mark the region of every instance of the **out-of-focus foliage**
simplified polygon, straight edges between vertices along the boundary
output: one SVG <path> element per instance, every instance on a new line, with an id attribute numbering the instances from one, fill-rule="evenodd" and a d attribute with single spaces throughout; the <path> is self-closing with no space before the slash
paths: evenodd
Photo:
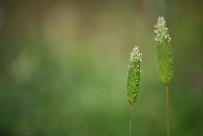
<path id="1" fill-rule="evenodd" d="M 138 44 L 140 50 L 143 54 L 142 58 L 141 77 L 141 86 L 138 101 L 134 106 L 133 125 L 133 135 L 144 136 L 157 136 L 151 119 L 154 119 L 161 135 L 165 135 L 165 96 L 164 87 L 159 82 L 156 72 L 156 55 L 154 27 L 157 21 L 157 17 L 163 15 L 170 31 L 172 52 L 174 63 L 174 76 L 169 85 L 170 121 L 171 135 L 176 136 L 196 136 L 203 135 L 203 112 L 202 105 L 203 101 L 202 97 L 203 93 L 203 46 L 203 27 L 202 6 L 203 2 L 191 0 L 152 1 L 148 0 L 131 1 L 113 0 L 94 1 L 90 0 L 83 1 L 78 0 L 62 1 L 47 0 L 37 1 L 31 0 L 27 1 L 23 0 L 14 1 L 9 0 L 0 2 L 0 123 L 0 136 L 57 136 L 61 135 L 76 136 L 121 136 L 128 135 L 129 125 L 130 106 L 126 99 L 126 80 L 129 55 L 133 48 Z"/>

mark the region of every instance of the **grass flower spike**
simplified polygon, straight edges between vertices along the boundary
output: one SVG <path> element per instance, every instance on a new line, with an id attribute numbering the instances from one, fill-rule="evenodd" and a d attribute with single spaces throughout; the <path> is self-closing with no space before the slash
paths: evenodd
<path id="1" fill-rule="evenodd" d="M 157 50 L 157 60 L 158 66 L 157 64 L 158 70 L 158 75 L 160 80 L 164 85 L 168 85 L 168 82 L 171 80 L 173 72 L 172 67 L 173 67 L 173 63 L 171 50 L 170 43 L 171 37 L 169 35 L 168 28 L 166 26 L 166 22 L 163 17 L 159 17 L 158 20 L 157 25 L 156 23 L 154 32 L 156 33 L 156 38 L 155 38 Z"/>
<path id="2" fill-rule="evenodd" d="M 165 85 L 166 91 L 166 122 L 167 132 L 167 136 L 170 136 L 169 131 L 169 110 L 168 93 L 168 84 L 172 77 L 173 71 L 173 63 L 171 50 L 170 43 L 171 38 L 170 38 L 169 34 L 168 29 L 166 26 L 166 22 L 163 17 L 159 17 L 158 20 L 157 25 L 156 23 L 154 32 L 156 33 L 156 38 L 155 38 L 157 50 L 157 65 L 158 75 L 161 82 Z"/>
<path id="3" fill-rule="evenodd" d="M 127 83 L 127 99 L 129 102 L 131 106 L 130 111 L 130 125 L 129 136 L 131 136 L 132 124 L 132 112 L 133 102 L 134 104 L 137 100 L 138 95 L 140 86 L 140 62 L 142 61 L 141 59 L 141 55 L 143 55 L 139 52 L 138 47 L 137 45 L 133 50 L 133 51 L 130 55 L 129 66 L 128 66 Z"/>
<path id="4" fill-rule="evenodd" d="M 127 99 L 130 103 L 131 105 L 137 101 L 137 97 L 139 92 L 140 84 L 140 62 L 142 61 L 141 59 L 141 55 L 143 55 L 139 52 L 138 47 L 137 45 L 133 50 L 133 52 L 131 54 L 129 62 L 127 78 Z"/>

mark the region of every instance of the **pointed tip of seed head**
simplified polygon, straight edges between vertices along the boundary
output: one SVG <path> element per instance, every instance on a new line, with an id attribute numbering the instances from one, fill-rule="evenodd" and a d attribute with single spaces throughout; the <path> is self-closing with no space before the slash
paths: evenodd
<path id="1" fill-rule="evenodd" d="M 136 47 L 132 50 L 138 50 L 138 46 L 134 46 Z"/>
<path id="2" fill-rule="evenodd" d="M 163 14 L 162 16 L 159 16 L 158 19 L 164 20 Z"/>
<path id="3" fill-rule="evenodd" d="M 163 16 L 159 16 L 158 18 L 158 22 L 160 22 L 160 26 L 161 24 L 163 27 L 166 22 Z"/>
<path id="4" fill-rule="evenodd" d="M 140 60 L 141 61 L 142 52 L 141 54 L 138 48 L 138 46 L 135 46 L 132 53 L 130 53 L 130 61 L 132 62 L 136 60 Z"/>

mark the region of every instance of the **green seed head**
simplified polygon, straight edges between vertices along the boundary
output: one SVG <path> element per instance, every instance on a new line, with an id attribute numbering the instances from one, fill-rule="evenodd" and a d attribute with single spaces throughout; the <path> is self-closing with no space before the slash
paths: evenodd
<path id="1" fill-rule="evenodd" d="M 139 92 L 140 84 L 140 62 L 142 61 L 141 59 L 141 55 L 143 55 L 139 52 L 138 47 L 137 45 L 133 50 L 133 52 L 131 54 L 129 62 L 127 78 L 127 99 L 130 103 L 131 105 L 137 101 L 137 97 Z"/>
<path id="2" fill-rule="evenodd" d="M 156 26 L 155 24 L 155 28 L 154 32 L 156 33 L 156 38 L 155 38 L 157 50 L 157 59 L 158 75 L 161 82 L 165 85 L 167 85 L 170 80 L 171 80 L 173 72 L 173 63 L 171 50 L 170 43 L 171 37 L 169 37 L 168 27 L 167 29 L 166 24 L 166 22 L 163 17 L 159 17 Z"/>

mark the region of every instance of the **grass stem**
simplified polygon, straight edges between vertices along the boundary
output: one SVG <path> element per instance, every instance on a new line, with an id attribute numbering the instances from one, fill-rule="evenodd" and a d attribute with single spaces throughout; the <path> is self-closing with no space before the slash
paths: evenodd
<path id="1" fill-rule="evenodd" d="M 130 110 L 130 125 L 129 136 L 131 136 L 132 128 L 132 117 L 133 109 L 132 111 L 133 107 L 133 104 L 131 104 L 130 107 L 131 107 Z"/>
<path id="2" fill-rule="evenodd" d="M 168 96 L 168 85 L 164 86 L 166 87 L 166 117 L 167 131 L 167 136 L 169 136 L 169 109 Z"/>
<path id="3" fill-rule="evenodd" d="M 154 125 L 157 135 L 158 136 L 159 136 L 159 133 L 156 125 L 154 119 L 152 119 Z"/>

